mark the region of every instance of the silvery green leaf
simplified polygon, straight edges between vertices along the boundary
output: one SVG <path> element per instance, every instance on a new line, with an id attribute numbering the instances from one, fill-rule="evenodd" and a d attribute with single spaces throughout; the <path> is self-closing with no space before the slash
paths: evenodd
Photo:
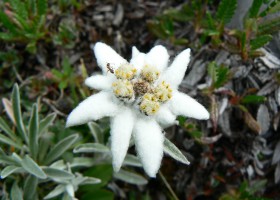
<path id="1" fill-rule="evenodd" d="M 4 131 L 6 134 L 7 135 L 13 140 L 16 141 L 17 139 L 16 135 L 15 134 L 4 119 L 0 117 L 0 129 Z"/>
<path id="2" fill-rule="evenodd" d="M 13 165 L 18 163 L 16 162 L 12 159 L 9 157 L 4 155 L 0 155 L 0 163 L 2 164 Z"/>
<path id="3" fill-rule="evenodd" d="M 50 114 L 47 116 L 47 117 L 40 121 L 39 131 L 39 135 L 44 133 L 53 122 L 56 116 L 56 114 L 54 113 Z"/>
<path id="4" fill-rule="evenodd" d="M 118 173 L 114 173 L 114 178 L 124 181 L 131 184 L 140 185 L 144 185 L 148 183 L 148 181 L 143 177 L 135 173 L 129 172 L 121 169 Z"/>
<path id="5" fill-rule="evenodd" d="M 40 162 L 44 161 L 45 158 L 47 153 L 48 153 L 50 145 L 51 145 L 51 136 L 50 134 L 47 134 L 39 136 L 40 138 L 39 142 L 39 146 L 40 148 L 38 150 L 38 159 Z"/>
<path id="6" fill-rule="evenodd" d="M 42 168 L 46 175 L 51 178 L 56 179 L 70 179 L 74 178 L 74 175 L 64 170 L 59 169 L 51 167 L 44 167 Z"/>
<path id="7" fill-rule="evenodd" d="M 33 200 L 36 195 L 36 191 L 38 183 L 38 178 L 30 174 L 26 179 L 24 183 L 24 194 L 23 192 L 24 198 L 26 200 Z"/>
<path id="8" fill-rule="evenodd" d="M 90 177 L 82 177 L 85 178 L 80 184 L 81 185 L 88 185 L 101 183 L 101 180 L 96 178 Z"/>
<path id="9" fill-rule="evenodd" d="M 142 167 L 142 163 L 140 162 L 139 158 L 133 155 L 129 154 L 127 154 L 124 160 L 123 164 L 126 165 L 138 167 Z"/>
<path id="10" fill-rule="evenodd" d="M 24 169 L 21 167 L 16 166 L 12 165 L 5 167 L 1 172 L 1 179 L 3 179 L 10 175 L 14 173 L 19 172 Z"/>
<path id="11" fill-rule="evenodd" d="M 23 197 L 21 189 L 18 187 L 17 183 L 14 183 L 11 190 L 11 199 L 14 200 L 23 200 Z"/>
<path id="12" fill-rule="evenodd" d="M 36 104 L 34 104 L 32 108 L 32 112 L 29 123 L 29 132 L 28 136 L 29 142 L 29 148 L 31 155 L 32 158 L 36 159 L 38 152 L 38 138 L 39 124 L 38 109 Z"/>
<path id="13" fill-rule="evenodd" d="M 84 143 L 86 144 L 81 144 L 74 148 L 73 152 L 76 153 L 108 153 L 110 152 L 109 148 L 101 144 L 97 143 Z"/>
<path id="14" fill-rule="evenodd" d="M 6 136 L 0 133 L 0 143 L 3 143 L 16 148 L 19 149 L 23 148 L 22 147 L 21 145 L 15 142 Z"/>
<path id="15" fill-rule="evenodd" d="M 102 134 L 102 132 L 98 124 L 94 122 L 89 122 L 88 125 L 92 135 L 93 135 L 94 138 L 97 143 L 103 143 L 104 138 L 104 134 Z"/>
<path id="16" fill-rule="evenodd" d="M 63 185 L 58 185 L 56 188 L 49 193 L 48 194 L 48 195 L 43 198 L 46 199 L 50 199 L 55 197 L 63 193 L 64 191 L 65 193 L 65 186 Z"/>
<path id="17" fill-rule="evenodd" d="M 95 163 L 93 159 L 91 158 L 82 157 L 78 158 L 74 158 L 72 162 L 70 164 L 71 167 L 90 167 L 94 165 Z"/>
<path id="18" fill-rule="evenodd" d="M 190 163 L 180 150 L 170 141 L 166 138 L 165 137 L 164 144 L 164 152 L 176 160 L 183 163 L 189 165 L 187 164 L 191 164 Z"/>
<path id="19" fill-rule="evenodd" d="M 20 97 L 19 88 L 17 84 L 15 84 L 13 88 L 12 95 L 12 103 L 13 111 L 16 123 L 17 128 L 22 138 L 27 142 L 28 142 L 28 140 L 26 132 L 23 121 L 22 116 L 20 102 Z"/>
<path id="20" fill-rule="evenodd" d="M 22 161 L 22 163 L 21 163 L 23 168 L 28 172 L 41 179 L 43 179 L 47 178 L 47 176 L 37 163 L 31 158 L 27 155 L 26 155 Z"/>
<path id="21" fill-rule="evenodd" d="M 78 134 L 73 134 L 75 135 L 71 135 L 65 138 L 56 144 L 47 155 L 44 161 L 45 164 L 49 164 L 50 163 L 58 158 L 66 151 L 78 140 L 79 136 Z"/>
<path id="22" fill-rule="evenodd" d="M 50 165 L 50 167 L 58 169 L 62 169 L 60 170 L 65 169 L 66 169 L 67 166 L 66 165 L 64 161 L 63 160 L 59 160 L 54 162 Z"/>
<path id="23" fill-rule="evenodd" d="M 22 161 L 22 159 L 18 154 L 14 152 L 15 153 L 11 153 L 13 154 L 9 157 L 12 159 L 14 159 L 12 160 L 20 166 Z"/>

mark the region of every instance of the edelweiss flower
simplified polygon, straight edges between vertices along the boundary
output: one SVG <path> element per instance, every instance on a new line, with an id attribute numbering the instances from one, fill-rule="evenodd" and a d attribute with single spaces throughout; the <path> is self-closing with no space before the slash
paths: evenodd
<path id="1" fill-rule="evenodd" d="M 118 171 L 121 167 L 129 147 L 131 136 L 133 137 L 138 155 L 143 165 L 144 169 L 149 176 L 154 177 L 158 171 L 162 160 L 164 136 L 162 127 L 167 127 L 176 124 L 176 116 L 179 115 L 200 119 L 209 119 L 209 113 L 204 107 L 191 97 L 178 91 L 178 87 L 183 78 L 190 59 L 190 49 L 186 49 L 177 56 L 171 65 L 167 68 L 169 57 L 166 49 L 162 46 L 156 46 L 146 54 L 139 52 L 134 46 L 132 50 L 132 59 L 128 62 L 107 45 L 99 42 L 93 48 L 97 60 L 98 66 L 103 70 L 103 75 L 95 75 L 90 77 L 85 80 L 85 84 L 90 87 L 102 91 L 91 96 L 79 104 L 70 114 L 67 120 L 67 127 L 86 123 L 92 120 L 97 120 L 104 117 L 111 117 L 111 148 L 114 170 Z"/>

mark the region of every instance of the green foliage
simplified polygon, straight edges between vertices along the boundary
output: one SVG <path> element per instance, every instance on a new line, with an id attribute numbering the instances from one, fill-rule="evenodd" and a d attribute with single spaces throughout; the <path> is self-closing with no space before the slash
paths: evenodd
<path id="1" fill-rule="evenodd" d="M 1 178 L 5 180 L 2 184 L 6 185 L 6 180 L 12 179 L 17 180 L 12 187 L 10 194 L 12 199 L 42 199 L 45 191 L 39 193 L 40 188 L 38 185 L 43 182 L 46 184 L 51 181 L 53 186 L 55 183 L 59 188 L 63 188 L 60 194 L 63 194 L 65 198 L 72 197 L 73 194 L 68 192 L 69 188 L 79 188 L 80 185 L 89 184 L 95 184 L 101 181 L 92 177 L 87 177 L 80 174 L 74 174 L 71 169 L 71 165 L 64 163 L 63 157 L 72 146 L 78 141 L 79 137 L 77 134 L 67 136 L 57 143 L 52 143 L 52 136 L 50 135 L 49 128 L 52 124 L 55 118 L 56 114 L 51 114 L 40 120 L 38 107 L 37 103 L 33 105 L 30 114 L 22 113 L 21 105 L 21 101 L 18 84 L 15 84 L 12 94 L 11 109 L 12 107 L 11 118 L 12 123 L 17 129 L 11 128 L 4 118 L 0 117 L 0 143 L 2 143 L 0 154 Z M 76 158 L 72 158 L 72 166 L 78 166 L 75 162 L 79 162 L 79 166 L 88 166 L 88 164 Z M 29 120 L 26 120 L 25 116 L 29 116 Z M 54 198 L 54 196 L 55 190 L 51 193 Z"/>
<path id="2" fill-rule="evenodd" d="M 239 190 L 226 194 L 222 195 L 219 199 L 220 200 L 269 200 L 268 198 L 260 197 L 259 197 L 256 195 L 255 194 L 265 186 L 267 181 L 265 180 L 259 180 L 261 181 L 257 181 L 250 185 L 249 185 L 245 180 L 238 189 Z"/>
<path id="3" fill-rule="evenodd" d="M 266 97 L 257 95 L 248 95 L 244 96 L 241 100 L 242 105 L 243 104 L 262 103 L 266 101 Z"/>
<path id="4" fill-rule="evenodd" d="M 222 0 L 219 4 L 217 10 L 212 10 L 211 1 L 191 1 L 182 5 L 180 9 L 170 9 L 165 11 L 162 15 L 158 16 L 152 21 L 147 22 L 150 31 L 160 38 L 168 40 L 175 45 L 189 45 L 189 38 L 179 38 L 176 29 L 176 23 L 185 24 L 193 26 L 194 34 L 190 34 L 194 40 L 191 44 L 195 48 L 200 48 L 202 45 L 209 44 L 216 49 L 223 48 L 232 53 L 239 53 L 244 61 L 261 55 L 257 50 L 270 42 L 273 34 L 279 31 L 280 17 L 278 16 L 274 16 L 267 19 L 264 16 L 280 10 L 280 4 L 278 0 L 272 1 L 268 7 L 264 12 L 260 13 L 260 8 L 266 5 L 268 1 L 260 0 L 254 0 L 245 17 L 243 18 L 244 26 L 242 30 L 226 28 L 226 26 L 232 19 L 237 7 L 237 0 Z"/>
<path id="5" fill-rule="evenodd" d="M 257 17 L 260 9 L 263 4 L 263 0 L 254 0 L 252 4 L 250 9 L 249 10 L 249 16 L 250 18 L 254 18 Z"/>
<path id="6" fill-rule="evenodd" d="M 219 66 L 214 62 L 210 62 L 208 66 L 208 73 L 212 80 L 212 84 L 211 89 L 216 89 L 223 86 L 225 83 L 229 81 L 230 76 L 230 72 L 228 68 L 224 66 Z"/>
<path id="7" fill-rule="evenodd" d="M 234 14 L 237 6 L 237 0 L 222 0 L 219 5 L 218 8 L 216 16 L 218 20 L 219 20 L 224 24 L 228 23 L 230 21 Z"/>
<path id="8" fill-rule="evenodd" d="M 263 35 L 256 37 L 257 38 L 251 40 L 250 42 L 251 50 L 255 50 L 260 48 L 267 44 L 270 40 L 271 42 L 272 36 L 270 35 Z"/>
<path id="9" fill-rule="evenodd" d="M 0 40 L 9 41 L 11 42 L 16 41 L 20 42 L 27 43 L 26 49 L 32 53 L 36 53 L 36 44 L 39 39 L 45 36 L 46 33 L 44 25 L 46 19 L 47 9 L 47 0 L 27 0 L 23 1 L 15 0 L 9 0 L 5 3 L 10 6 L 4 7 L 4 12 L 0 10 L 0 22 L 6 29 L 6 31 L 0 33 Z"/>

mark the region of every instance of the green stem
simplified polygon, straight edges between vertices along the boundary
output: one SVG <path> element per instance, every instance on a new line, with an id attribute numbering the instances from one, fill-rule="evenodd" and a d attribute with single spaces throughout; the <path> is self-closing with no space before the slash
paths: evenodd
<path id="1" fill-rule="evenodd" d="M 161 178 L 167 188 L 171 194 L 173 196 L 174 200 L 179 200 L 179 199 L 173 190 L 170 185 L 165 178 L 161 171 L 159 171 L 160 178 Z"/>

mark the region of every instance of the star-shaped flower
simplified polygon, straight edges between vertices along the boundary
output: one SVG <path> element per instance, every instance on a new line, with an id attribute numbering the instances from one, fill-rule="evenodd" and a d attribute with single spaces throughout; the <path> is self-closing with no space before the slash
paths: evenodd
<path id="1" fill-rule="evenodd" d="M 164 139 L 163 128 L 176 124 L 176 116 L 180 115 L 200 119 L 208 119 L 209 115 L 208 111 L 194 99 L 187 95 L 178 91 L 178 87 L 184 76 L 188 64 L 190 60 L 190 49 L 186 49 L 177 56 L 168 68 L 169 55 L 165 47 L 159 45 L 154 47 L 146 54 L 139 52 L 134 46 L 132 50 L 132 59 L 128 62 L 118 54 L 110 47 L 103 43 L 97 42 L 93 48 L 97 60 L 98 66 L 102 69 L 103 75 L 93 75 L 85 80 L 85 84 L 90 87 L 101 91 L 91 96 L 79 104 L 70 114 L 67 120 L 67 127 L 82 124 L 105 117 L 111 117 L 111 148 L 114 170 L 119 171 L 128 150 L 131 137 L 133 138 L 138 155 L 146 172 L 150 177 L 154 177 L 158 171 L 162 160 Z"/>

